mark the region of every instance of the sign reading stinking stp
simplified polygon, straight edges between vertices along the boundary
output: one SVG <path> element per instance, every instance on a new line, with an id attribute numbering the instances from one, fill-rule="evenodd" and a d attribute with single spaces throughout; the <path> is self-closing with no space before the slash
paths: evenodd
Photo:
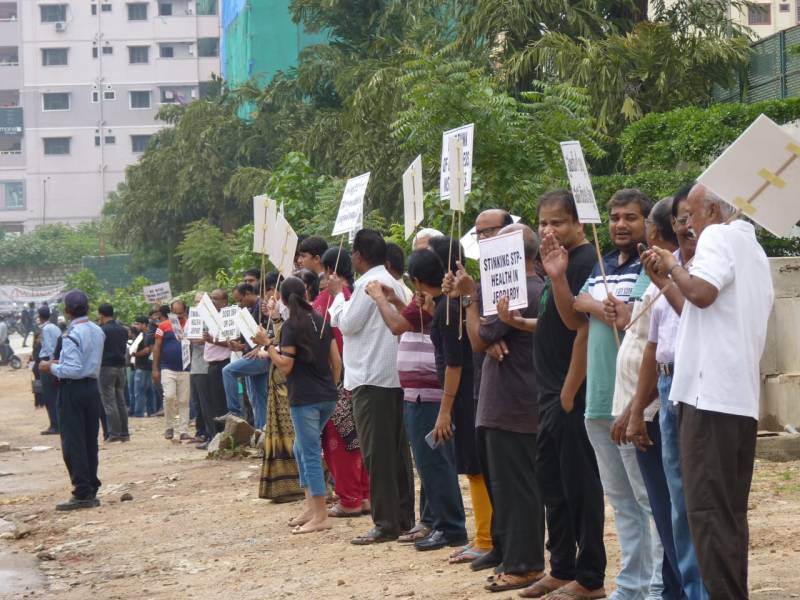
<path id="1" fill-rule="evenodd" d="M 501 297 L 505 296 L 509 297 L 509 310 L 525 309 L 528 305 L 526 271 L 524 251 L 523 234 L 520 230 L 479 241 L 480 255 L 479 261 L 483 310 L 484 316 L 497 314 L 496 304 Z"/>

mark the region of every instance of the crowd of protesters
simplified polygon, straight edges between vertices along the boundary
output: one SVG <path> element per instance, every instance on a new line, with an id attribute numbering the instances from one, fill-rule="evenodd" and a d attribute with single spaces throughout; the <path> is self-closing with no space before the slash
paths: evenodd
<path id="1" fill-rule="evenodd" d="M 294 276 L 284 278 L 250 269 L 234 289 L 208 292 L 218 311 L 232 302 L 249 311 L 261 328 L 253 340 L 192 340 L 188 361 L 173 319 L 184 325 L 189 309 L 180 299 L 137 319 L 128 330 L 116 321 L 112 305 L 99 306 L 96 325 L 87 322 L 87 297 L 76 290 L 66 296 L 65 311 L 72 321 L 64 335 L 40 308 L 41 331 L 35 357 L 52 434 L 60 431 L 75 494 L 60 510 L 96 506 L 98 421 L 108 442 L 130 440 L 129 418 L 164 415 L 166 439 L 206 448 L 229 414 L 242 417 L 264 432 L 264 455 L 258 496 L 280 502 L 305 499 L 290 525 L 293 535 L 329 530 L 336 518 L 369 515 L 373 525 L 350 541 L 359 546 L 395 541 L 426 551 L 450 547 L 449 563 L 492 572 L 484 584 L 491 593 L 519 589 L 521 597 L 565 600 L 606 598 L 605 496 L 613 511 L 621 557 L 611 599 L 747 599 L 747 505 L 753 469 L 759 398 L 758 371 L 773 295 L 768 263 L 751 226 L 700 184 L 691 184 L 655 204 L 637 189 L 618 190 L 608 202 L 611 251 L 599 262 L 569 191 L 553 191 L 538 199 L 538 232 L 500 209 L 484 210 L 474 222 L 477 241 L 518 230 L 524 245 L 527 309 L 515 311 L 501 298 L 496 315 L 484 317 L 480 287 L 462 264 L 460 243 L 430 228 L 417 232 L 410 256 L 371 229 L 357 231 L 350 252 L 309 236 L 299 243 Z M 458 476 L 467 480 L 473 521 L 468 524 Z M 421 486 L 416 499 L 414 470 Z"/>

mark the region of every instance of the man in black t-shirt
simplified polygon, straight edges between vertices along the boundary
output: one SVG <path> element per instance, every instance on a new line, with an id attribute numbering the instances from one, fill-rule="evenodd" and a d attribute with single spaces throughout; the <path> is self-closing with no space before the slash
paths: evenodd
<path id="1" fill-rule="evenodd" d="M 154 342 L 154 335 L 150 330 L 148 317 L 141 316 L 136 318 L 133 327 L 136 335 L 135 342 L 140 333 L 142 337 L 137 345 L 132 349 L 135 369 L 134 374 L 134 400 L 133 417 L 153 416 L 156 411 L 155 392 L 152 381 L 152 363 L 150 356 Z"/>
<path id="2" fill-rule="evenodd" d="M 554 283 L 548 278 L 540 300 L 536 332 L 534 338 L 534 362 L 539 394 L 539 424 L 536 472 L 546 511 L 551 570 L 547 576 L 526 590 L 531 596 L 559 588 L 586 597 L 604 597 L 604 581 L 606 558 L 603 540 L 604 512 L 603 490 L 594 451 L 589 441 L 584 423 L 587 325 L 576 333 L 567 327 L 559 314 L 552 288 Z M 569 286 L 573 294 L 578 293 L 597 262 L 595 251 L 585 237 L 572 194 L 564 189 L 546 194 L 538 200 L 539 233 L 543 241 L 543 264 L 548 269 L 547 246 L 560 245 L 558 252 L 567 257 L 566 275 L 560 275 L 557 284 Z"/>

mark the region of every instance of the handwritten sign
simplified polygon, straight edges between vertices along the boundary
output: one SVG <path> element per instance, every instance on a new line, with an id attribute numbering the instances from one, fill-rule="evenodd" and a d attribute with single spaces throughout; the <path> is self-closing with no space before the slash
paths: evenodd
<path id="1" fill-rule="evenodd" d="M 561 142 L 562 153 L 565 163 L 572 193 L 574 198 L 580 223 L 593 223 L 598 224 L 602 223 L 596 201 L 581 145 L 579 141 Z"/>
<path id="2" fill-rule="evenodd" d="M 219 312 L 206 292 L 201 298 L 200 302 L 197 307 L 197 310 L 199 315 L 208 329 L 209 335 L 216 340 L 220 339 L 222 327 L 222 320 Z"/>
<path id="3" fill-rule="evenodd" d="M 424 213 L 422 171 L 422 162 L 421 155 L 418 155 L 404 173 L 402 177 L 404 201 L 404 226 L 405 240 L 411 236 L 418 225 L 423 221 Z"/>
<path id="4" fill-rule="evenodd" d="M 172 294 L 169 281 L 161 283 L 143 287 L 143 293 L 145 300 L 148 304 L 154 304 L 163 302 L 172 298 Z"/>
<path id="5" fill-rule="evenodd" d="M 496 306 L 498 299 L 506 295 L 509 299 L 509 310 L 525 309 L 528 305 L 523 236 L 522 231 L 515 231 L 479 241 L 480 255 L 479 263 L 481 280 L 481 290 L 484 316 L 492 315 L 497 313 Z"/>
<path id="6" fill-rule="evenodd" d="M 249 310 L 245 308 L 240 308 L 237 314 L 237 328 L 250 348 L 254 348 L 256 345 L 252 340 L 258 331 L 259 327 Z"/>
<path id="7" fill-rule="evenodd" d="M 749 127 L 746 131 L 715 160 L 698 179 L 699 182 L 754 221 L 778 237 L 790 237 L 800 216 L 800 142 L 762 113 Z"/>
<path id="8" fill-rule="evenodd" d="M 219 313 L 222 320 L 222 326 L 220 334 L 220 339 L 228 340 L 232 340 L 237 338 L 239 334 L 237 323 L 237 317 L 239 310 L 239 306 L 227 306 L 229 307 L 222 308 Z"/>
<path id="9" fill-rule="evenodd" d="M 347 182 L 340 205 L 335 224 L 332 231 L 332 235 L 340 235 L 361 229 L 363 222 L 363 202 L 370 176 L 370 171 L 357 177 L 351 178 Z"/>
<path id="10" fill-rule="evenodd" d="M 477 260 L 480 258 L 480 251 L 476 233 L 476 228 L 473 226 L 460 240 L 465 257 L 470 259 Z M 513 224 L 519 222 L 521 218 L 520 216 L 512 215 Z"/>
<path id="11" fill-rule="evenodd" d="M 185 328 L 184 327 L 186 338 L 190 340 L 196 340 L 203 339 L 203 335 L 204 323 L 197 307 L 189 308 L 189 313 Z"/>
<path id="12" fill-rule="evenodd" d="M 440 170 L 440 195 L 442 199 L 449 199 L 451 195 L 451 172 L 449 152 L 450 140 L 454 138 L 458 138 L 462 146 L 463 188 L 464 196 L 471 192 L 473 158 L 474 124 L 469 124 L 443 133 Z"/>
<path id="13" fill-rule="evenodd" d="M 276 201 L 264 195 L 260 195 L 253 198 L 253 205 L 254 227 L 253 252 L 260 254 L 267 254 L 267 241 L 270 236 L 269 228 L 274 223 L 277 212 Z"/>

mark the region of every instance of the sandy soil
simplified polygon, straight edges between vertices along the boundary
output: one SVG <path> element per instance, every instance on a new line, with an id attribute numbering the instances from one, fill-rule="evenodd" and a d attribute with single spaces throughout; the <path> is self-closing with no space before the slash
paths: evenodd
<path id="1" fill-rule="evenodd" d="M 22 522 L 32 531 L 20 540 L 0 540 L 0 598 L 85 599 L 89 598 L 196 599 L 227 597 L 242 600 L 284 598 L 327 598 L 360 599 L 394 597 L 469 599 L 490 597 L 511 599 L 512 594 L 491 595 L 481 589 L 485 574 L 446 564 L 447 550 L 425 553 L 394 543 L 365 548 L 350 545 L 347 540 L 370 526 L 368 518 L 337 520 L 332 531 L 312 536 L 291 537 L 286 522 L 297 510 L 297 505 L 278 505 L 256 498 L 260 460 L 209 461 L 195 447 L 170 443 L 161 438 L 163 427 L 161 419 L 131 419 L 132 442 L 101 445 L 102 507 L 65 514 L 54 511 L 54 504 L 69 497 L 69 484 L 56 438 L 38 435 L 47 423 L 43 409 L 34 412 L 28 371 L 12 372 L 6 368 L 0 370 L 0 442 L 11 442 L 12 450 L 0 453 L 0 518 Z M 753 598 L 800 598 L 800 539 L 797 528 L 800 505 L 800 462 L 778 464 L 758 463 L 751 503 L 751 586 Z M 611 515 L 607 510 L 608 590 L 618 565 L 618 550 Z M 120 503 L 122 492 L 131 492 L 134 501 Z M 41 578 L 28 562 L 35 555 Z M 42 452 L 30 449 L 39 444 L 53 447 Z"/>

